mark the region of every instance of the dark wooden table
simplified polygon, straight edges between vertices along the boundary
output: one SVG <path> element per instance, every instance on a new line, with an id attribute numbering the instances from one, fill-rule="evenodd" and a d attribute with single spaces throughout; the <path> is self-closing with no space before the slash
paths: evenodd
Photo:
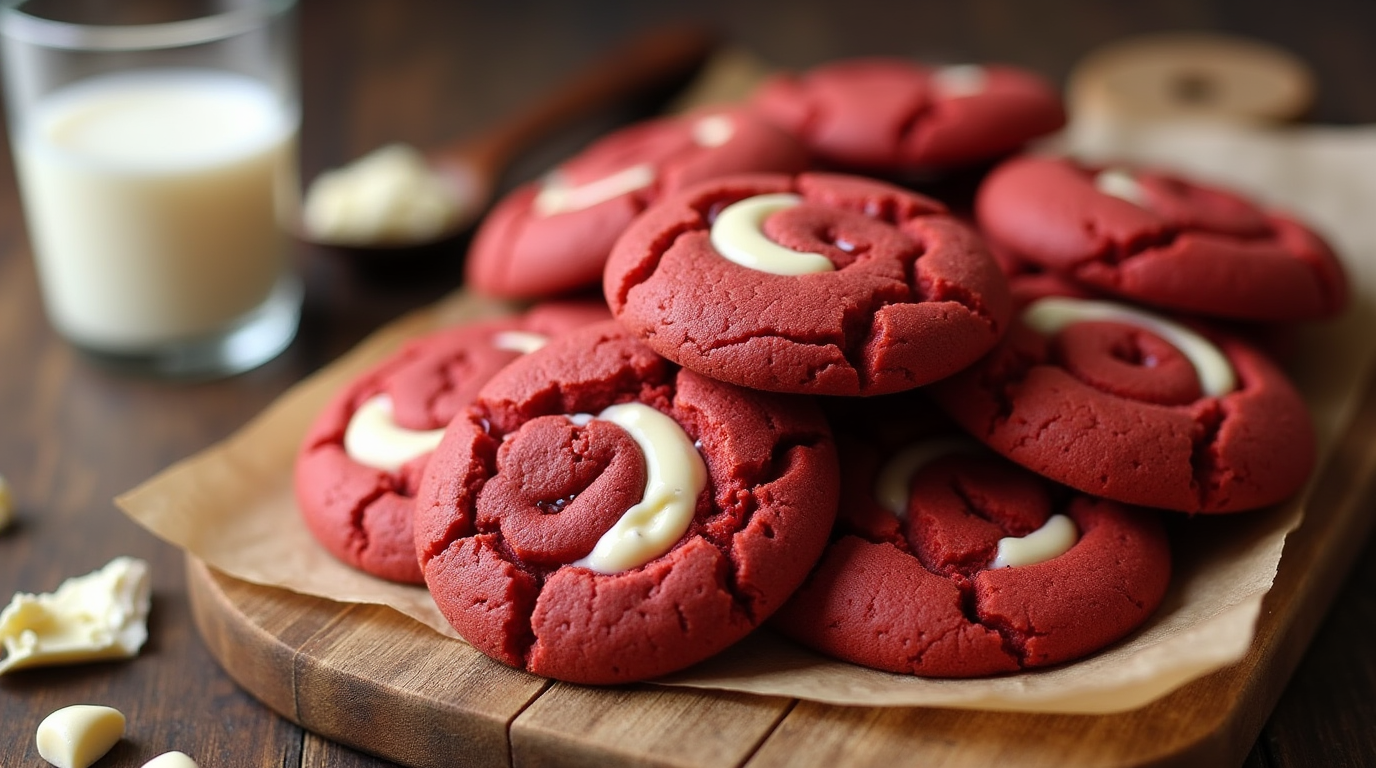
<path id="1" fill-rule="evenodd" d="M 117 511 L 110 499 L 172 463 L 228 435 L 292 384 L 344 352 L 377 326 L 458 286 L 461 247 L 414 262 L 411 274 L 385 265 L 362 269 L 331 252 L 302 247 L 300 265 L 308 284 L 300 336 L 283 356 L 248 374 L 212 383 L 172 383 L 131 378 L 94 366 L 56 338 L 43 315 L 7 152 L 0 161 L 0 469 L 18 497 L 19 522 L 0 537 L 0 601 L 16 591 L 48 591 L 66 577 L 89 572 L 122 553 L 146 558 L 153 567 L 154 600 L 150 640 L 137 660 L 21 673 L 0 679 L 0 766 L 40 765 L 33 731 L 44 714 L 72 702 L 117 705 L 131 720 L 130 734 L 99 766 L 137 766 L 168 749 L 186 750 L 205 766 L 372 766 L 386 763 L 329 743 L 278 717 L 239 689 L 207 654 L 190 620 L 181 552 L 152 537 Z M 1184 0 L 1141 7 L 1076 0 L 972 0 L 944 3 L 817 0 L 559 3 L 548 0 L 514 0 L 504 3 L 444 3 L 419 0 L 304 0 L 300 15 L 305 117 L 301 165 L 306 178 L 393 139 L 425 146 L 478 128 L 509 111 L 612 42 L 639 30 L 677 19 L 709 20 L 725 37 L 774 64 L 799 67 L 840 56 L 868 53 L 905 54 L 950 61 L 1001 59 L 1035 69 L 1060 83 L 1087 50 L 1125 35 L 1176 29 L 1219 29 L 1281 44 L 1305 59 L 1318 74 L 1319 90 L 1311 120 L 1341 123 L 1376 122 L 1376 4 L 1330 0 L 1306 4 Z M 1376 546 L 1368 545 L 1247 759 L 1248 767 L 1376 765 Z M 602 130 L 655 108 L 648 102 L 591 120 L 534 152 L 514 168 L 506 183 L 530 177 Z"/>

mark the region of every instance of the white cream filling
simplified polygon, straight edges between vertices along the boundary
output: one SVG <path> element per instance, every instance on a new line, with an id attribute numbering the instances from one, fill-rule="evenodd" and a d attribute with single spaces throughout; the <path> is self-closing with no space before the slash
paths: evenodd
<path id="1" fill-rule="evenodd" d="M 1123 169 L 1109 168 L 1098 173 L 1094 179 L 1094 186 L 1102 193 L 1119 198 L 1143 208 L 1148 207 L 1148 199 L 1145 190 L 1131 173 Z"/>
<path id="2" fill-rule="evenodd" d="M 1093 321 L 1119 322 L 1136 326 L 1156 334 L 1176 347 L 1191 363 L 1197 372 L 1204 395 L 1215 397 L 1222 396 L 1236 389 L 1237 383 L 1235 371 L 1221 350 L 1202 336 L 1180 324 L 1151 313 L 1113 302 L 1062 297 L 1046 297 L 1033 302 L 1022 312 L 1022 321 L 1043 335 L 1051 335 L 1074 323 Z"/>
<path id="3" fill-rule="evenodd" d="M 548 337 L 542 334 L 527 331 L 509 330 L 495 334 L 492 341 L 493 346 L 499 349 L 517 352 L 523 354 L 528 354 L 541 348 L 549 341 Z"/>
<path id="4" fill-rule="evenodd" d="M 1049 517 L 1040 528 L 1022 537 L 1004 537 L 998 542 L 996 556 L 987 567 L 994 569 L 1032 565 L 1052 559 L 1068 551 L 1078 541 L 1078 532 L 1074 523 L 1068 516 L 1057 514 Z"/>
<path id="5" fill-rule="evenodd" d="M 877 475 L 874 489 L 875 497 L 880 505 L 902 519 L 907 517 L 912 478 L 928 464 L 944 456 L 955 453 L 972 453 L 979 450 L 970 440 L 956 437 L 932 439 L 912 444 L 897 452 L 886 461 Z M 1060 514 L 1051 516 L 1041 528 L 1023 537 L 1003 537 L 998 541 L 996 556 L 988 568 L 1015 567 L 1045 561 L 1064 553 L 1077 541 L 1077 530 L 1072 520 Z"/>
<path id="6" fill-rule="evenodd" d="M 799 195 L 788 193 L 777 193 L 753 196 L 733 203 L 719 212 L 710 229 L 710 241 L 716 251 L 729 260 L 746 268 L 778 275 L 793 276 L 834 271 L 836 266 L 823 254 L 796 251 L 770 240 L 762 231 L 763 221 L 775 213 L 798 205 L 803 201 Z"/>
<path id="7" fill-rule="evenodd" d="M 7 655 L 0 662 L 0 674 L 13 670 L 46 665 L 77 663 L 134 657 L 148 638 L 146 621 L 151 605 L 148 566 L 144 560 L 119 556 L 99 570 L 86 575 L 65 580 L 55 592 L 46 594 L 17 593 L 0 615 L 0 638 Z"/>
<path id="8" fill-rule="evenodd" d="M 875 497 L 881 506 L 902 519 L 907 516 L 912 478 L 923 468 L 935 460 L 951 453 L 973 453 L 978 449 L 970 440 L 962 438 L 938 438 L 911 444 L 891 456 L 884 464 L 877 475 L 874 489 Z"/>
<path id="9" fill-rule="evenodd" d="M 556 170 L 546 177 L 532 204 L 534 212 L 540 216 L 549 216 L 586 209 L 628 193 L 651 186 L 657 176 L 654 167 L 648 163 L 639 163 L 581 185 L 571 184 L 564 175 Z"/>
<path id="10" fill-rule="evenodd" d="M 697 145 L 707 148 L 719 147 L 727 143 L 735 135 L 735 125 L 732 119 L 725 115 L 718 114 L 703 117 L 695 121 L 691 129 L 694 141 Z"/>
<path id="11" fill-rule="evenodd" d="M 631 436 L 644 455 L 647 477 L 641 501 L 629 508 L 607 532 L 602 535 L 590 554 L 572 564 L 605 574 L 617 573 L 640 566 L 666 553 L 686 532 L 696 510 L 697 498 L 706 485 L 707 473 L 705 463 L 689 438 L 677 422 L 655 409 L 639 403 L 626 403 L 607 407 L 595 418 L 617 424 Z M 594 418 L 587 413 L 568 416 L 576 424 L 585 425 Z"/>
<path id="12" fill-rule="evenodd" d="M 40 756 L 57 768 L 87 768 L 99 760 L 122 738 L 127 720 L 119 710 L 106 706 L 77 704 L 56 710 L 41 721 L 36 732 L 36 745 Z"/>
<path id="13" fill-rule="evenodd" d="M 986 91 L 988 83 L 988 74 L 984 67 L 974 64 L 944 66 L 931 75 L 934 86 L 938 93 L 948 98 L 958 98 L 977 95 Z"/>
<path id="14" fill-rule="evenodd" d="M 368 399 L 353 414 L 346 428 L 343 442 L 346 454 L 356 463 L 389 472 L 397 471 L 410 460 L 433 451 L 440 442 L 445 430 L 441 428 L 430 430 L 410 430 L 397 424 L 394 417 L 394 406 L 391 397 L 384 393 Z"/>

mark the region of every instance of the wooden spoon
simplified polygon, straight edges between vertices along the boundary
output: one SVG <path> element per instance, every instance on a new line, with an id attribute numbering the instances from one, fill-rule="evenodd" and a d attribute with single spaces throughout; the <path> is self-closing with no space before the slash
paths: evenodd
<path id="1" fill-rule="evenodd" d="M 326 241 L 299 223 L 298 236 L 305 241 L 362 250 L 399 250 L 448 239 L 470 228 L 489 206 L 502 173 L 526 150 L 563 127 L 604 108 L 643 96 L 687 76 L 702 65 L 715 47 L 715 38 L 704 27 L 679 25 L 651 31 L 612 49 L 507 118 L 480 132 L 426 153 L 424 160 L 431 170 L 458 195 L 460 213 L 441 231 L 428 238 L 364 242 L 351 239 L 346 242 Z"/>

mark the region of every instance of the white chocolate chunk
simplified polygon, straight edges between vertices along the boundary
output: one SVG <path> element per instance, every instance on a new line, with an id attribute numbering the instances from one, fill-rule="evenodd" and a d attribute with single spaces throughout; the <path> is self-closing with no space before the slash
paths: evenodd
<path id="1" fill-rule="evenodd" d="M 874 490 L 875 497 L 881 506 L 901 518 L 907 517 L 912 479 L 921 469 L 935 460 L 951 453 L 970 453 L 978 449 L 971 441 L 963 438 L 941 438 L 923 441 L 909 445 L 891 456 L 884 464 L 877 475 Z"/>
<path id="2" fill-rule="evenodd" d="M 743 267 L 778 275 L 793 276 L 834 271 L 836 267 L 831 260 L 819 253 L 794 251 L 771 240 L 762 231 L 763 222 L 772 214 L 799 205 L 802 201 L 800 195 L 785 193 L 759 195 L 743 199 L 728 206 L 719 213 L 711 226 L 710 235 L 711 245 L 725 258 Z"/>
<path id="3" fill-rule="evenodd" d="M 1143 208 L 1148 207 L 1148 199 L 1144 189 L 1131 173 L 1125 170 L 1113 168 L 1108 168 L 1095 175 L 1094 184 L 1097 190 L 1105 194 L 1122 199 Z"/>
<path id="4" fill-rule="evenodd" d="M 734 122 L 728 116 L 719 114 L 704 117 L 695 121 L 691 129 L 694 141 L 697 145 L 708 148 L 721 146 L 727 143 L 733 136 L 735 132 Z"/>
<path id="5" fill-rule="evenodd" d="M 1078 532 L 1074 523 L 1068 516 L 1057 514 L 1051 516 L 1040 528 L 1022 537 L 1004 537 L 998 542 L 996 556 L 989 566 L 990 569 L 1025 566 L 1044 562 L 1067 552 L 1078 541 Z"/>
<path id="6" fill-rule="evenodd" d="M 1062 297 L 1046 297 L 1033 302 L 1022 312 L 1022 321 L 1043 335 L 1055 334 L 1067 326 L 1078 322 L 1095 321 L 1119 322 L 1137 326 L 1153 333 L 1175 346 L 1192 364 L 1196 371 L 1204 394 L 1213 397 L 1223 396 L 1237 387 L 1235 370 L 1219 348 L 1200 335 L 1180 324 L 1151 313 L 1113 302 Z"/>
<path id="7" fill-rule="evenodd" d="M 118 557 L 99 570 L 84 576 L 66 579 L 52 594 L 17 593 L 0 615 L 0 638 L 7 655 L 0 662 L 0 674 L 13 670 L 44 665 L 68 664 L 134 657 L 147 639 L 146 621 L 151 601 L 147 562 L 129 557 Z"/>
<path id="8" fill-rule="evenodd" d="M 363 465 L 394 473 L 410 460 L 433 451 L 438 445 L 444 433 L 444 428 L 429 430 L 412 430 L 402 427 L 395 422 L 393 403 L 389 395 L 379 394 L 364 402 L 355 412 L 346 428 L 344 439 L 345 452 L 353 460 Z"/>
<path id="9" fill-rule="evenodd" d="M 510 330 L 497 333 L 492 340 L 493 346 L 499 349 L 517 352 L 523 354 L 528 354 L 542 348 L 548 341 L 548 337 L 542 334 L 524 331 Z"/>
<path id="10" fill-rule="evenodd" d="M 12 492 L 8 483 L 3 476 L 0 476 L 0 531 L 3 531 L 13 523 L 15 515 L 15 504 Z"/>
<path id="11" fill-rule="evenodd" d="M 963 64 L 943 67 L 935 72 L 932 77 L 934 86 L 938 93 L 948 98 L 957 98 L 978 95 L 987 89 L 988 74 L 984 67 L 973 64 Z"/>
<path id="12" fill-rule="evenodd" d="M 199 768 L 196 762 L 183 752 L 177 751 L 171 751 L 158 756 L 144 764 L 141 768 Z"/>
<path id="13" fill-rule="evenodd" d="M 72 705 L 51 713 L 38 726 L 36 734 L 37 749 L 41 757 L 58 768 L 87 768 L 101 758 L 122 738 L 126 722 L 125 717 L 119 710 L 107 706 L 91 705 Z"/>
<path id="14" fill-rule="evenodd" d="M 694 515 L 698 496 L 706 484 L 707 474 L 705 463 L 689 438 L 677 422 L 653 408 L 639 403 L 625 403 L 607 407 L 596 418 L 616 424 L 626 430 L 642 451 L 645 459 L 647 477 L 641 501 L 629 508 L 599 540 L 589 555 L 573 564 L 604 574 L 617 573 L 637 567 L 667 552 L 685 533 Z"/>
<path id="15" fill-rule="evenodd" d="M 303 223 L 308 233 L 318 241 L 343 244 L 366 245 L 426 242 L 441 235 L 461 217 L 464 204 L 455 188 L 430 168 L 422 154 L 409 146 L 394 144 L 380 148 L 349 165 L 323 174 L 310 186 L 304 202 Z"/>
<path id="16" fill-rule="evenodd" d="M 640 163 L 581 185 L 572 185 L 557 171 L 548 175 L 532 203 L 533 209 L 537 215 L 546 216 L 582 210 L 646 187 L 653 183 L 656 176 L 654 168 L 650 163 Z"/>

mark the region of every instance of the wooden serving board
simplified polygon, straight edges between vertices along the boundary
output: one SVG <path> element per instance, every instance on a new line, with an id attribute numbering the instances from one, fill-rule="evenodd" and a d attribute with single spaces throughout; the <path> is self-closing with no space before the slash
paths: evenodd
<path id="1" fill-rule="evenodd" d="M 205 643 L 233 679 L 277 713 L 319 735 L 415 768 L 500 765 L 679 766 L 805 766 L 861 765 L 1024 766 L 1241 765 L 1371 530 L 1376 470 L 1376 387 L 1367 386 L 1361 405 L 1324 468 L 1302 524 L 1288 539 L 1274 584 L 1263 605 L 1253 646 L 1243 661 L 1192 683 L 1142 709 L 1106 716 L 1011 714 L 948 709 L 843 707 L 798 700 L 645 685 L 597 689 L 550 681 L 494 663 L 464 643 L 450 640 L 386 607 L 339 603 L 235 580 L 188 556 L 188 586 L 193 615 Z"/>

